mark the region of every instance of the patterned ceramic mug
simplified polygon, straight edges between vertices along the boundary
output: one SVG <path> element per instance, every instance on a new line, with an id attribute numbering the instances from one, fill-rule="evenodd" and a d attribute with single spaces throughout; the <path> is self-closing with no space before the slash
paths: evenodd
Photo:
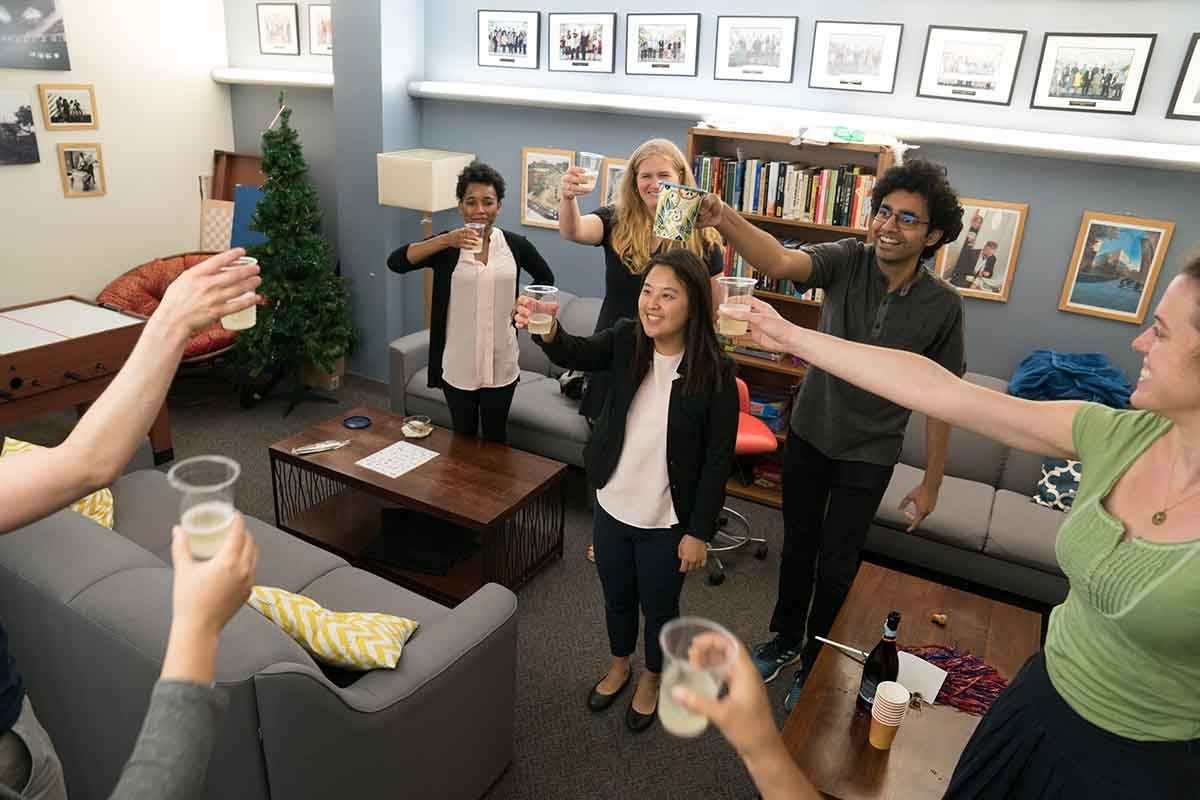
<path id="1" fill-rule="evenodd" d="M 699 211 L 701 200 L 705 193 L 697 188 L 668 182 L 660 182 L 660 189 L 653 227 L 653 232 L 656 236 L 677 241 L 687 241 L 690 237 Z"/>

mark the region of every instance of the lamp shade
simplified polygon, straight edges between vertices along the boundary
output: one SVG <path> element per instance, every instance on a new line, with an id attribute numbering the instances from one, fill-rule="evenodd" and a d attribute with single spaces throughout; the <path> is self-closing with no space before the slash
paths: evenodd
<path id="1" fill-rule="evenodd" d="M 428 149 L 411 149 L 377 154 L 378 197 L 380 204 L 427 212 L 440 211 L 456 207 L 458 203 L 455 193 L 457 179 L 462 170 L 474 160 L 474 154 Z"/>

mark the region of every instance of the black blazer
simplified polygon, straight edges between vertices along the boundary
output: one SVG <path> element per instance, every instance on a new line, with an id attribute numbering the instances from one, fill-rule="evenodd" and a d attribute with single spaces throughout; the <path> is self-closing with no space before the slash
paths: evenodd
<path id="1" fill-rule="evenodd" d="M 725 497 L 725 485 L 732 466 L 738 422 L 738 400 L 734 363 L 722 354 L 720 381 L 696 395 L 682 392 L 683 379 L 673 382 L 668 410 L 667 435 L 667 466 L 674 509 L 679 521 L 675 529 L 708 542 L 714 534 Z M 613 327 L 589 337 L 576 337 L 558 327 L 551 343 L 534 334 L 533 338 L 556 364 L 573 370 L 611 370 L 611 382 L 591 437 L 584 450 L 585 468 L 591 486 L 603 488 L 616 468 L 624 442 L 627 415 L 638 386 L 631 380 L 630 369 L 635 347 L 635 322 L 622 318 Z"/>
<path id="2" fill-rule="evenodd" d="M 401 274 L 424 268 L 431 268 L 434 274 L 432 290 L 428 371 L 428 387 L 433 388 L 442 388 L 442 363 L 445 346 L 449 304 L 453 272 L 458 262 L 461 250 L 450 246 L 415 265 L 408 258 L 409 243 L 396 250 L 388 258 L 387 263 L 389 270 Z M 520 287 L 519 271 L 523 271 L 529 274 L 537 284 L 553 285 L 555 280 L 552 270 L 529 240 L 523 236 L 495 227 L 492 232 L 501 231 L 514 257 L 518 269 L 517 294 Z"/>

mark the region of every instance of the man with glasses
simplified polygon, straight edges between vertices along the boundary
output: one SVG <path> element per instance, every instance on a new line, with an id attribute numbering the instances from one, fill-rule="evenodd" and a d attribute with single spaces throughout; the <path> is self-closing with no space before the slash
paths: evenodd
<path id="1" fill-rule="evenodd" d="M 786 666 L 801 662 L 784 705 L 791 710 L 821 647 L 815 637 L 827 635 L 856 574 L 860 551 L 898 460 L 910 411 L 810 367 L 794 403 L 783 467 L 784 540 L 777 601 L 769 628 L 776 638 L 754 648 L 753 659 L 768 683 Z M 943 244 L 955 240 L 962 229 L 962 207 L 941 166 L 915 159 L 880 176 L 873 190 L 869 245 L 854 237 L 790 250 L 710 194 L 703 199 L 698 224 L 716 227 L 749 264 L 772 278 L 791 280 L 799 291 L 820 287 L 825 292 L 817 329 L 849 340 L 921 353 L 960 376 L 965 371 L 962 302 L 955 289 L 922 266 Z M 942 480 L 950 427 L 930 418 L 926 428 L 926 468 L 923 480 L 900 503 L 913 531 L 934 508 Z"/>

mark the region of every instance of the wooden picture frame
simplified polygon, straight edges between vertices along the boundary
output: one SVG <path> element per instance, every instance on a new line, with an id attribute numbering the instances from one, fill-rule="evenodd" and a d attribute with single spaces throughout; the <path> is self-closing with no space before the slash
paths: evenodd
<path id="1" fill-rule="evenodd" d="M 1024 30 L 998 29 L 929 25 L 916 96 L 921 97 L 1006 106 L 1011 104 L 1018 70 L 1027 34 Z"/>
<path id="2" fill-rule="evenodd" d="M 557 206 L 561 191 L 561 180 L 567 168 L 574 164 L 574 151 L 539 147 L 523 147 L 521 162 L 521 204 L 520 221 L 522 225 L 553 229 L 559 228 Z"/>
<path id="3" fill-rule="evenodd" d="M 477 13 L 477 64 L 482 67 L 493 67 L 537 70 L 540 66 L 540 49 L 541 37 L 540 24 L 541 12 L 533 11 L 479 9 Z"/>
<path id="4" fill-rule="evenodd" d="M 97 141 L 85 143 L 61 143 L 57 144 L 58 162 L 64 198 L 100 197 L 106 195 L 106 179 L 101 146 Z"/>
<path id="5" fill-rule="evenodd" d="M 782 83 L 792 83 L 795 67 L 795 53 L 799 18 L 794 16 L 762 16 L 718 15 L 714 59 L 714 79 Z M 757 55 L 752 53 L 759 44 Z"/>
<path id="6" fill-rule="evenodd" d="M 1095 34 L 1050 32 L 1044 35 L 1030 108 L 1131 115 L 1135 115 L 1158 34 Z"/>
<path id="7" fill-rule="evenodd" d="M 1180 72 L 1167 113 L 1169 119 L 1200 120 L 1200 31 L 1193 34 L 1181 65 Z"/>
<path id="8" fill-rule="evenodd" d="M 937 251 L 934 272 L 954 286 L 962 296 L 1007 303 L 1013 282 L 1029 208 L 1029 204 L 960 197 L 959 201 L 963 209 L 964 228 L 957 239 L 944 245 Z"/>
<path id="9" fill-rule="evenodd" d="M 875 23 L 826 20 L 817 20 L 814 24 L 814 35 L 808 83 L 810 88 L 889 94 L 894 92 L 904 25 L 899 23 Z"/>
<path id="10" fill-rule="evenodd" d="M 1174 222 L 1085 210 L 1058 305 L 1059 310 L 1105 318 L 1139 325 L 1144 321 L 1174 229 Z M 1152 251 L 1145 252 L 1148 244 Z"/>
<path id="11" fill-rule="evenodd" d="M 331 4 L 311 4 L 307 6 L 308 16 L 308 29 L 309 53 L 314 55 L 333 56 L 332 8 Z"/>
<path id="12" fill-rule="evenodd" d="M 608 157 L 606 156 L 603 162 L 601 170 L 600 196 L 600 206 L 611 205 L 615 200 L 615 193 L 628 166 L 628 159 Z"/>
<path id="13" fill-rule="evenodd" d="M 69 130 L 98 129 L 99 124 L 98 111 L 93 84 L 55 83 L 46 83 L 37 85 L 39 99 L 46 129 L 50 131 Z"/>
<path id="14" fill-rule="evenodd" d="M 256 3 L 258 40 L 260 53 L 266 55 L 300 55 L 299 12 L 297 3 Z M 277 26 L 290 22 L 288 30 Z"/>
<path id="15" fill-rule="evenodd" d="M 617 13 L 562 13 L 552 12 L 548 15 L 548 71 L 603 73 L 615 73 Z M 598 40 L 599 44 L 598 53 L 595 44 Z"/>

